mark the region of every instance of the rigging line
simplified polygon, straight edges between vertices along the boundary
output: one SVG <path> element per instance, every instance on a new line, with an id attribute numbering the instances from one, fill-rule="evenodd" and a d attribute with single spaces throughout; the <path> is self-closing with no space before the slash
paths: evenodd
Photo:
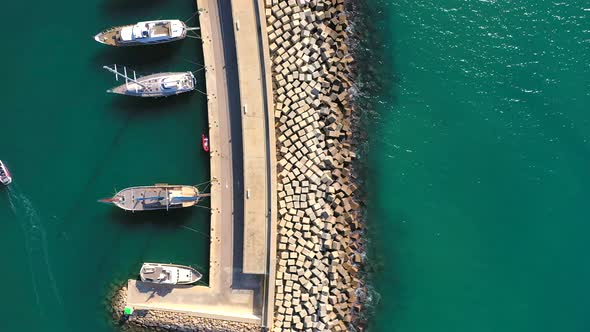
<path id="1" fill-rule="evenodd" d="M 181 227 L 194 232 L 208 238 L 210 238 L 211 237 L 207 234 L 190 227 L 183 225 L 181 225 Z"/>
<path id="2" fill-rule="evenodd" d="M 185 58 L 183 58 L 183 60 L 192 64 L 200 66 L 203 68 L 207 67 L 206 66 L 202 64 L 194 62 Z"/>
<path id="3" fill-rule="evenodd" d="M 209 182 L 203 190 L 204 191 L 205 191 L 211 187 L 212 182 L 210 180 Z"/>
<path id="4" fill-rule="evenodd" d="M 193 186 L 197 187 L 204 184 L 209 184 L 213 181 L 210 180 L 208 181 L 206 181 L 195 185 Z"/>
<path id="5" fill-rule="evenodd" d="M 198 39 L 202 40 L 202 38 L 197 36 L 186 35 L 188 36 L 185 37 L 194 39 Z"/>
<path id="6" fill-rule="evenodd" d="M 189 18 L 184 21 L 184 23 L 185 23 L 196 16 L 196 15 L 200 13 L 201 12 L 197 11 L 196 12 L 192 14 Z"/>
<path id="7" fill-rule="evenodd" d="M 189 30 L 191 31 L 187 31 L 193 36 L 198 37 L 202 39 L 202 36 L 197 33 L 196 30 Z M 187 34 L 188 36 L 188 33 Z"/>
<path id="8" fill-rule="evenodd" d="M 204 67 L 199 69 L 198 69 L 194 71 L 192 71 L 193 74 L 197 73 L 202 70 L 207 69 Z"/>
<path id="9" fill-rule="evenodd" d="M 194 90 L 195 90 L 206 96 L 208 96 L 207 93 L 204 92 L 200 90 L 195 87 Z"/>

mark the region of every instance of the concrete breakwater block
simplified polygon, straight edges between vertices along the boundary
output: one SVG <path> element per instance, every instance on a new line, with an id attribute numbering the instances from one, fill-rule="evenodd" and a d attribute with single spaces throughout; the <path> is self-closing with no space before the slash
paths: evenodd
<path id="1" fill-rule="evenodd" d="M 364 285 L 358 274 L 364 258 L 364 243 L 361 235 L 362 225 L 358 215 L 359 204 L 354 197 L 357 187 L 352 176 L 351 165 L 356 156 L 352 150 L 352 121 L 353 109 L 350 105 L 351 71 L 349 66 L 354 60 L 349 51 L 346 29 L 349 25 L 342 0 L 267 0 L 265 11 L 271 56 L 275 107 L 274 111 L 277 142 L 278 208 L 278 242 L 274 331 L 294 330 L 311 331 L 345 331 L 360 307 L 355 291 Z"/>

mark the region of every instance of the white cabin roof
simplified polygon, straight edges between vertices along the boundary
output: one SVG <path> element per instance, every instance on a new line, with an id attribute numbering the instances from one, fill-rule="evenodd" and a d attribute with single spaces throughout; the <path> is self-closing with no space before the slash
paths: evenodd
<path id="1" fill-rule="evenodd" d="M 129 41 L 133 40 L 133 27 L 125 27 L 121 29 L 121 39 L 124 41 Z"/>

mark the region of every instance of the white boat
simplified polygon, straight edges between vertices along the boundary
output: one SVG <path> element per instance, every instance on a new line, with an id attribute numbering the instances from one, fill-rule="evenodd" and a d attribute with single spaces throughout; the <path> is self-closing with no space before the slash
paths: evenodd
<path id="1" fill-rule="evenodd" d="M 140 277 L 143 282 L 147 282 L 161 284 L 191 284 L 197 282 L 202 278 L 202 274 L 195 269 L 189 266 L 171 264 L 149 263 L 144 263 L 141 268 Z"/>
<path id="2" fill-rule="evenodd" d="M 191 207 L 196 206 L 202 198 L 210 196 L 210 193 L 200 193 L 198 188 L 194 186 L 182 185 L 156 184 L 153 186 L 137 186 L 124 189 L 118 192 L 112 197 L 99 200 L 99 202 L 113 204 L 121 209 L 134 212 L 139 211 L 162 210 Z"/>
<path id="3" fill-rule="evenodd" d="M 167 72 L 159 73 L 138 77 L 134 71 L 127 72 L 127 68 L 123 66 L 123 71 L 115 67 L 103 66 L 103 68 L 115 74 L 115 77 L 118 82 L 119 76 L 125 79 L 125 83 L 108 90 L 106 92 L 124 95 L 142 97 L 166 97 L 192 91 L 195 90 L 196 80 L 192 72 Z"/>
<path id="4" fill-rule="evenodd" d="M 12 181 L 12 178 L 8 169 L 4 163 L 0 160 L 0 182 L 5 185 L 9 185 Z"/>
<path id="5" fill-rule="evenodd" d="M 100 43 L 112 46 L 128 46 L 145 45 L 166 43 L 186 38 L 187 31 L 198 29 L 187 27 L 185 23 L 179 20 L 172 19 L 170 20 L 163 20 L 145 21 L 134 24 L 119 26 L 110 28 L 103 31 L 94 36 L 95 40 Z"/>

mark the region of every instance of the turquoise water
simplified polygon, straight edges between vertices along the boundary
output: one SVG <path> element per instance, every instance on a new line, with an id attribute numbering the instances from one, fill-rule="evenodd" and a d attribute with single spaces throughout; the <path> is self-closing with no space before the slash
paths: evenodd
<path id="1" fill-rule="evenodd" d="M 371 240 L 370 255 L 374 311 L 370 331 L 422 332 L 443 331 L 589 331 L 588 310 L 590 303 L 589 225 L 590 169 L 590 66 L 590 6 L 587 1 L 390 1 L 361 1 L 366 32 L 358 60 L 361 68 L 369 143 L 363 146 L 368 178 L 367 208 Z"/>
<path id="2" fill-rule="evenodd" d="M 554 2 L 540 1 L 365 1 L 359 15 L 366 18 L 359 66 L 362 70 L 367 141 L 363 147 L 366 170 L 367 208 L 371 241 L 369 256 L 374 309 L 371 331 L 587 331 L 590 321 L 587 317 L 590 269 L 586 259 L 590 192 L 590 118 L 586 111 L 590 103 L 589 32 L 589 6 L 583 1 Z M 193 1 L 165 3 L 132 0 L 94 0 L 35 3 L 11 2 L 4 4 L 4 22 L 14 33 L 5 34 L 1 58 L 4 69 L 0 158 L 7 162 L 16 180 L 9 190 L 0 190 L 0 249 L 3 254 L 2 331 L 112 331 L 103 303 L 113 284 L 135 276 L 142 261 L 171 261 L 196 266 L 206 274 L 208 263 L 208 210 L 195 209 L 164 214 L 125 214 L 95 201 L 127 186 L 160 182 L 197 184 L 208 179 L 208 158 L 199 151 L 199 136 L 206 126 L 205 100 L 199 93 L 154 101 L 138 100 L 104 94 L 115 80 L 99 66 L 112 63 L 127 64 L 142 72 L 197 69 L 202 62 L 199 43 L 191 40 L 149 49 L 115 49 L 96 44 L 90 37 L 104 27 L 138 20 L 171 17 L 188 18 L 195 9 Z"/>
<path id="3" fill-rule="evenodd" d="M 114 25 L 147 19 L 168 18 L 188 19 L 197 8 L 192 1 L 163 2 L 126 0 L 91 0 L 86 1 L 38 2 L 34 4 L 22 1 L 4 3 L 4 25 L 10 29 L 3 36 L 4 47 L 0 58 L 3 65 L 3 95 L 0 158 L 6 162 L 13 173 L 14 181 L 9 189 L 0 188 L 0 250 L 3 254 L 3 300 L 0 306 L 1 331 L 112 331 L 103 303 L 113 284 L 135 277 L 142 261 L 162 261 L 193 265 L 207 275 L 209 248 L 209 210 L 199 208 L 157 214 L 129 214 L 95 202 L 100 198 L 114 194 L 115 189 L 163 182 L 197 184 L 209 179 L 208 156 L 201 151 L 200 136 L 207 125 L 205 98 L 198 93 L 156 100 L 142 100 L 106 94 L 105 90 L 116 84 L 113 75 L 101 69 L 101 65 L 125 64 L 143 73 L 171 70 L 197 70 L 199 66 L 190 62 L 203 63 L 199 41 L 187 40 L 165 46 L 118 49 L 105 47 L 93 41 L 92 36 L 101 29 Z M 204 75 L 200 71 L 197 76 L 203 90 Z"/>

